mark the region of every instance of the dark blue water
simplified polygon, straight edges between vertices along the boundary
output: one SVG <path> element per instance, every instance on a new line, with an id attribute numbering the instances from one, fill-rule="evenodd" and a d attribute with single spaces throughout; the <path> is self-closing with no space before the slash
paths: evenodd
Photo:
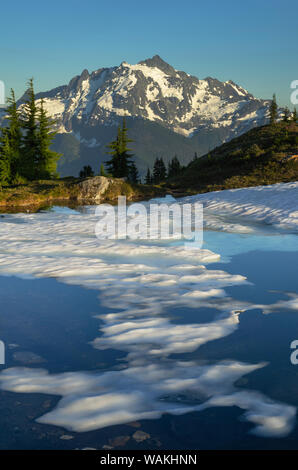
<path id="1" fill-rule="evenodd" d="M 123 449 L 136 448 L 159 449 L 298 449 L 298 426 L 285 438 L 264 438 L 248 434 L 254 426 L 241 418 L 243 411 L 236 407 L 216 407 L 179 416 L 165 415 L 160 419 L 107 427 L 96 431 L 81 433 L 70 432 L 59 427 L 35 423 L 35 419 L 51 409 L 58 403 L 60 397 L 42 394 L 25 394 L 0 391 L 0 449 L 32 448 L 37 449 L 69 449 L 89 447 L 100 449 L 106 446 Z M 97 299 L 98 292 L 60 283 L 53 279 L 26 280 L 13 277 L 0 277 L 1 314 L 0 325 L 0 336 L 6 345 L 6 367 L 43 367 L 51 372 L 108 370 L 117 368 L 126 354 L 112 349 L 102 351 L 96 350 L 89 344 L 99 333 L 100 322 L 93 316 L 106 312 Z M 268 362 L 267 366 L 241 378 L 236 385 L 239 389 L 258 390 L 273 399 L 298 407 L 298 367 L 290 363 L 290 343 L 298 337 L 298 311 L 282 309 L 265 316 L 259 308 L 241 313 L 239 327 L 232 335 L 204 344 L 194 352 L 177 356 L 184 360 L 190 360 L 214 362 L 224 359 L 238 360 L 251 363 Z M 267 251 L 256 250 L 232 255 L 228 263 L 211 264 L 209 268 L 219 268 L 232 273 L 245 275 L 252 284 L 226 288 L 226 292 L 236 299 L 265 304 L 271 304 L 282 299 L 288 300 L 287 292 L 297 292 L 298 256 L 297 251 Z M 173 308 L 169 312 L 173 323 L 206 323 L 212 321 L 217 313 L 210 308 L 197 310 Z M 136 430 L 141 430 L 151 436 L 139 444 L 132 437 Z M 69 440 L 60 437 L 71 436 Z"/>

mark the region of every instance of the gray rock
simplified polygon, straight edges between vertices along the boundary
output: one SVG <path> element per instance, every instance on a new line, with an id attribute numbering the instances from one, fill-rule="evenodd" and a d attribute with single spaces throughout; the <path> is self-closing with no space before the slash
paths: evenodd
<path id="1" fill-rule="evenodd" d="M 95 203 L 99 203 L 101 200 L 103 195 L 106 191 L 111 183 L 111 179 L 103 176 L 97 176 L 95 177 L 91 177 L 84 180 L 78 183 L 79 193 L 77 197 L 79 201 L 82 200 L 89 200 Z"/>

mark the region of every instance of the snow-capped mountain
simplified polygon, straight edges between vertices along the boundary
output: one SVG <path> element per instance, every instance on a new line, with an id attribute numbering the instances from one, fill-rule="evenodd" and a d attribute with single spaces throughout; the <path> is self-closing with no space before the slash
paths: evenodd
<path id="1" fill-rule="evenodd" d="M 80 76 L 74 77 L 69 84 L 37 95 L 37 99 L 44 98 L 46 108 L 51 116 L 58 121 L 58 135 L 56 139 L 55 148 L 65 153 L 59 164 L 61 174 L 76 174 L 83 165 L 89 163 L 97 166 L 107 158 L 105 144 L 115 137 L 116 127 L 124 115 L 127 119 L 130 135 L 135 141 L 132 149 L 137 156 L 137 162 L 141 170 L 151 165 L 156 156 L 163 156 L 165 160 L 171 159 L 176 153 L 182 162 L 186 163 L 192 159 L 195 151 L 200 155 L 220 144 L 256 126 L 266 123 L 270 101 L 257 99 L 247 91 L 231 81 L 223 82 L 213 78 L 199 79 L 184 72 L 176 70 L 156 55 L 133 66 L 125 62 L 116 67 L 102 68 L 90 73 L 85 69 Z"/>

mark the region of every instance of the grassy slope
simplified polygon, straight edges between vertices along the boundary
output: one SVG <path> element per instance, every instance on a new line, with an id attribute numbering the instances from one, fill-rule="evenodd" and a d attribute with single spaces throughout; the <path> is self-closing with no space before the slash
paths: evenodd
<path id="1" fill-rule="evenodd" d="M 274 125 L 255 128 L 244 134 L 216 148 L 207 155 L 190 163 L 180 175 L 167 182 L 166 186 L 173 190 L 187 193 L 204 192 L 235 188 L 278 183 L 298 180 L 298 163 L 283 161 L 286 156 L 298 154 L 298 124 L 281 122 Z"/>

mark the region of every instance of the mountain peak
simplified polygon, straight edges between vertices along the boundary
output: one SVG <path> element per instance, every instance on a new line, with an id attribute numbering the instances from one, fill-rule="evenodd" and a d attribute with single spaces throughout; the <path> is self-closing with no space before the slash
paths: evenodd
<path id="1" fill-rule="evenodd" d="M 164 72 L 169 75 L 176 74 L 176 72 L 174 68 L 166 62 L 158 55 L 157 54 L 150 58 L 149 58 L 143 61 L 140 61 L 139 64 L 143 64 L 148 66 L 149 67 L 154 67 L 158 68 Z"/>
<path id="2" fill-rule="evenodd" d="M 81 74 L 81 78 L 84 80 L 88 78 L 89 77 L 89 73 L 87 69 L 84 69 Z"/>
<path id="3" fill-rule="evenodd" d="M 114 67 L 101 68 L 91 73 L 86 69 L 72 79 L 68 84 L 36 95 L 37 100 L 44 97 L 46 111 L 57 123 L 57 141 L 65 142 L 65 148 L 56 147 L 57 152 L 66 154 L 60 164 L 66 172 L 78 172 L 86 154 L 88 164 L 96 162 L 98 153 L 102 154 L 102 162 L 105 158 L 106 147 L 122 117 L 126 116 L 133 137 L 137 136 L 136 153 L 143 162 L 142 171 L 148 167 L 146 161 L 151 162 L 154 154 L 160 155 L 164 148 L 168 156 L 181 152 L 181 162 L 188 162 L 194 152 L 201 154 L 255 126 L 267 123 L 269 102 L 255 98 L 245 90 L 231 81 L 222 82 L 214 78 L 200 79 L 174 69 L 157 54 L 137 64 L 130 64 L 125 61 Z M 25 95 L 17 105 L 24 103 Z M 152 144 L 148 150 L 148 140 Z M 74 157 L 74 153 L 83 158 Z M 77 163 L 70 163 L 77 159 Z"/>

